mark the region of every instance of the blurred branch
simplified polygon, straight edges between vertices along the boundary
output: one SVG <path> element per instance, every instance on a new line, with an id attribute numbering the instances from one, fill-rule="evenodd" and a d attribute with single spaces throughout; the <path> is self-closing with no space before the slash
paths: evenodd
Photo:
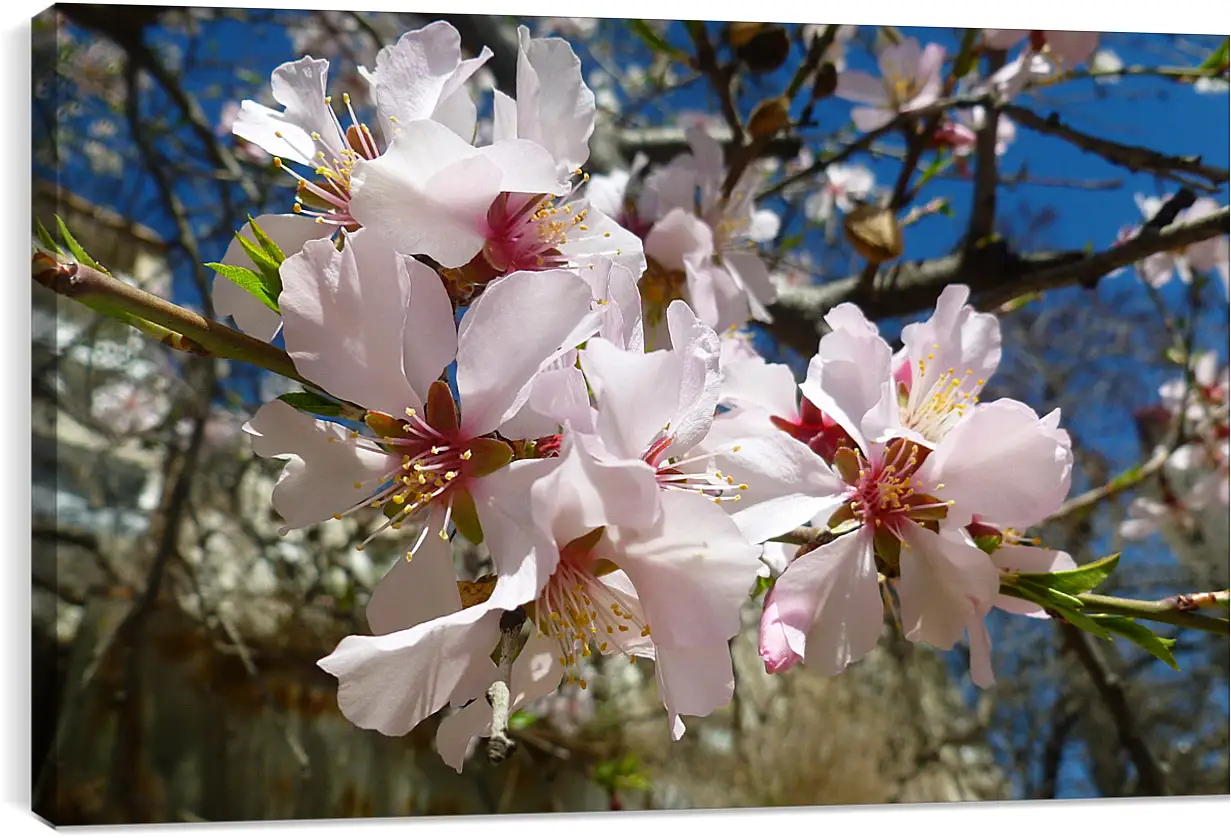
<path id="1" fill-rule="evenodd" d="M 1014 254 L 1000 241 L 971 253 L 960 253 L 929 260 L 897 264 L 878 273 L 873 283 L 861 288 L 858 274 L 817 286 L 781 287 L 777 301 L 768 307 L 774 321 L 770 329 L 776 338 L 808 356 L 814 353 L 823 314 L 842 302 L 854 302 L 873 320 L 913 313 L 932 306 L 945 286 L 956 283 L 968 284 L 978 306 L 987 310 L 1028 293 L 1036 293 L 1072 285 L 1091 286 L 1117 268 L 1128 266 L 1154 253 L 1176 249 L 1226 233 L 1231 213 L 1225 206 L 1216 213 L 1167 227 L 1155 236 L 1139 236 L 1096 253 L 1067 251 Z"/>
<path id="2" fill-rule="evenodd" d="M 519 606 L 516 610 L 504 612 L 500 620 L 501 640 L 499 654 L 499 678 L 488 688 L 487 699 L 492 708 L 491 732 L 487 748 L 487 755 L 490 762 L 495 763 L 503 762 L 515 748 L 516 742 L 508 734 L 508 724 L 511 711 L 511 672 L 515 654 L 515 648 L 526 618 L 526 611 Z"/>
<path id="3" fill-rule="evenodd" d="M 1132 710 L 1124 690 L 1122 679 L 1111 671 L 1093 637 L 1072 625 L 1058 623 L 1067 645 L 1072 649 L 1088 673 L 1111 715 L 1122 747 L 1129 753 L 1137 772 L 1140 792 L 1145 795 L 1160 796 L 1168 794 L 1166 774 L 1141 733 L 1140 724 Z"/>

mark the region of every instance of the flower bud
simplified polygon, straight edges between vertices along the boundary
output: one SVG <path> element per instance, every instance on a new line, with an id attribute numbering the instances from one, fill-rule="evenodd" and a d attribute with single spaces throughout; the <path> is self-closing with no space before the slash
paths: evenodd
<path id="1" fill-rule="evenodd" d="M 873 264 L 878 264 L 898 258 L 903 252 L 902 230 L 898 220 L 892 209 L 868 205 L 859 205 L 844 216 L 844 230 L 847 239 L 857 252 Z"/>

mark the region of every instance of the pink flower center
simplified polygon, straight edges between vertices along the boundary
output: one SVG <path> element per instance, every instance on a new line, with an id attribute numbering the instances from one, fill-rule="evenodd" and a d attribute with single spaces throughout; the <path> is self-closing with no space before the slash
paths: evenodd
<path id="1" fill-rule="evenodd" d="M 931 451 L 913 442 L 899 438 L 890 442 L 878 462 L 870 463 L 861 452 L 848 448 L 840 449 L 835 458 L 835 464 L 849 487 L 846 504 L 837 517 L 859 519 L 863 524 L 899 537 L 907 521 L 923 522 L 943 519 L 953 501 L 943 501 L 924 490 L 940 491 L 944 484 L 928 487 L 915 476 Z"/>

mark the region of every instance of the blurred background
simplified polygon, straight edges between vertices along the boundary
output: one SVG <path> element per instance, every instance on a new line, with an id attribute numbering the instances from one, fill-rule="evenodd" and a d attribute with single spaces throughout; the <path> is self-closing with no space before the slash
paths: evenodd
<path id="1" fill-rule="evenodd" d="M 1176 640 L 1179 674 L 1134 646 L 1093 640 L 1051 622 L 991 615 L 996 688 L 979 692 L 969 684 L 965 649 L 942 654 L 904 642 L 891 626 L 874 654 L 833 680 L 800 670 L 768 678 L 756 653 L 757 602 L 734 644 L 736 699 L 672 745 L 650 664 L 603 659 L 584 692 L 570 686 L 513 718 L 519 750 L 499 767 L 476 756 L 459 776 L 433 752 L 434 721 L 399 739 L 352 727 L 337 711 L 335 681 L 314 665 L 346 634 L 368 632 L 362 612 L 371 589 L 405 547 L 381 536 L 362 554 L 352 549 L 378 522 L 354 517 L 279 537 L 268 498 L 280 464 L 253 457 L 240 427 L 262 402 L 285 391 L 284 382 L 258 370 L 177 354 L 36 285 L 33 295 L 33 758 L 35 810 L 56 824 L 266 819 L 1227 793 L 1228 785 L 1228 646 L 1223 638 L 1156 627 Z M 457 26 L 469 55 L 488 45 L 496 54 L 476 79 L 481 118 L 490 116 L 490 86 L 514 93 L 517 24 L 570 40 L 600 108 L 588 170 L 596 175 L 666 162 L 687 149 L 682 128 L 698 119 L 729 141 L 717 97 L 685 60 L 692 44 L 679 22 L 382 13 L 57 5 L 34 19 L 33 215 L 50 227 L 58 213 L 91 255 L 126 280 L 211 316 L 209 261 L 218 261 L 247 215 L 290 211 L 294 183 L 260 151 L 229 134 L 240 100 L 270 104 L 269 71 L 304 54 L 331 60 L 330 93 L 351 92 L 363 108 L 361 67 L 403 32 L 442 18 Z M 986 397 L 1016 397 L 1043 413 L 1060 406 L 1076 452 L 1074 497 L 1149 459 L 1161 437 L 1158 387 L 1184 374 L 1168 353 L 1178 332 L 1226 366 L 1229 306 L 1220 281 L 1147 290 L 1131 268 L 1087 287 L 1066 287 L 1002 310 L 1005 357 Z M 1133 196 L 1161 196 L 1177 187 L 1020 128 L 1001 160 L 997 230 L 1017 253 L 1104 248 L 1143 217 Z M 1081 562 L 1124 551 L 1107 592 L 1141 599 L 1228 587 L 1227 507 L 1166 519 L 1131 542 L 1120 535 L 1134 499 L 1163 500 L 1173 491 L 1155 475 L 1053 519 L 1041 536 Z M 1054 111 L 1096 135 L 1228 166 L 1228 95 L 1225 83 L 1182 84 L 1164 76 L 1113 72 L 1030 93 L 1022 101 L 1042 113 Z M 784 222 L 762 253 L 786 285 L 826 284 L 863 266 L 816 197 L 836 180 L 808 179 L 765 200 Z M 936 173 L 916 199 L 930 208 L 906 232 L 906 259 L 928 259 L 953 251 L 970 214 L 970 172 L 958 166 Z M 764 161 L 774 183 L 852 139 L 847 102 L 821 97 L 808 125 L 774 141 Z M 1100 66 L 1194 67 L 1221 43 L 1221 36 L 1108 34 L 1102 37 Z M 780 89 L 805 52 L 801 26 L 788 24 L 745 54 L 735 103 L 743 114 Z M 875 178 L 868 195 L 892 187 L 904 155 L 888 138 L 852 158 Z M 830 58 L 835 65 L 873 69 L 879 27 L 851 27 Z M 757 329 L 757 347 L 802 374 L 808 356 L 772 326 Z M 963 30 L 907 28 L 901 33 L 957 50 Z M 879 322 L 889 340 L 928 309 Z M 708 23 L 712 42 L 725 44 L 725 24 Z"/>

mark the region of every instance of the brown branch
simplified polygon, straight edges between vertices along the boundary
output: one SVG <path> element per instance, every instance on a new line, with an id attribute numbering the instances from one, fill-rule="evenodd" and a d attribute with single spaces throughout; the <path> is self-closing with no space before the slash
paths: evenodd
<path id="1" fill-rule="evenodd" d="M 1001 109 L 1020 124 L 1037 132 L 1056 136 L 1089 153 L 1095 154 L 1110 162 L 1135 172 L 1147 171 L 1185 183 L 1190 182 L 1180 174 L 1191 174 L 1208 182 L 1207 191 L 1213 191 L 1212 187 L 1227 182 L 1229 178 L 1228 170 L 1203 164 L 1199 156 L 1192 157 L 1169 155 L 1147 148 L 1119 143 L 1081 132 L 1062 123 L 1055 111 L 1045 118 L 1020 105 L 1004 104 Z"/>
<path id="2" fill-rule="evenodd" d="M 1166 773 L 1141 733 L 1140 725 L 1128 701 L 1121 678 L 1111 670 L 1092 636 L 1070 624 L 1057 623 L 1066 641 L 1090 676 L 1100 696 L 1111 714 L 1121 745 L 1129 755 L 1136 769 L 1141 793 L 1153 796 L 1168 795 Z"/>
<path id="3" fill-rule="evenodd" d="M 822 316 L 835 306 L 847 301 L 857 303 L 871 320 L 903 315 L 930 308 L 945 286 L 956 283 L 968 284 L 978 306 L 987 310 L 1029 293 L 1043 292 L 1073 285 L 1092 286 L 1113 270 L 1133 264 L 1154 253 L 1179 248 L 1227 233 L 1230 216 L 1227 206 L 1205 217 L 1169 226 L 1156 235 L 1139 236 L 1092 254 L 1082 251 L 1063 251 L 1014 254 L 1001 242 L 967 253 L 959 253 L 924 261 L 900 263 L 878 273 L 873 283 L 861 288 L 858 274 L 816 286 L 781 287 L 777 301 L 768 308 L 775 321 L 770 329 L 778 340 L 809 356 L 815 353 Z"/>

